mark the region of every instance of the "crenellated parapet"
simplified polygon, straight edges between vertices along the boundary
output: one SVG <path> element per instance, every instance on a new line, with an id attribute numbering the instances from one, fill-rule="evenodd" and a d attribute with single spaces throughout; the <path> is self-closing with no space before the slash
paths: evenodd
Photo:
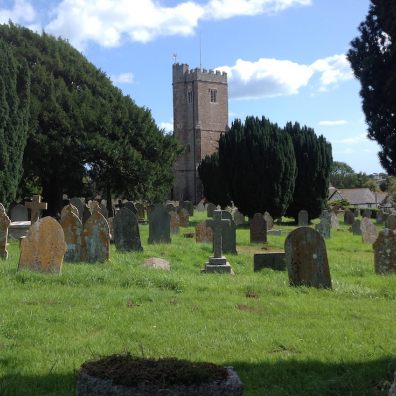
<path id="1" fill-rule="evenodd" d="M 185 83 L 186 82 L 201 81 L 214 83 L 227 84 L 227 73 L 216 70 L 210 70 L 198 68 L 190 69 L 187 64 L 183 64 L 175 63 L 173 66 L 173 83 L 181 82 Z"/>

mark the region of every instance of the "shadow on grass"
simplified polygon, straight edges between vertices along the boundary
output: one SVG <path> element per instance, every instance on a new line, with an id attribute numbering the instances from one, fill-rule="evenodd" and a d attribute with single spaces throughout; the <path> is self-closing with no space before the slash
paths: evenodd
<path id="1" fill-rule="evenodd" d="M 331 364 L 314 361 L 301 362 L 289 359 L 271 363 L 267 362 L 257 363 L 250 363 L 237 361 L 233 362 L 227 362 L 226 366 L 233 366 L 244 384 L 244 396 L 253 395 L 269 395 L 274 396 L 287 395 L 300 396 L 319 395 L 387 395 L 393 377 L 393 373 L 396 369 L 396 357 L 387 357 L 382 359 L 358 363 L 337 363 Z M 54 395 L 58 396 L 75 394 L 76 373 L 60 374 L 53 374 L 30 376 L 21 375 L 16 373 L 2 377 L 0 381 L 0 395 Z M 273 353 L 287 354 L 287 349 L 281 348 Z"/>

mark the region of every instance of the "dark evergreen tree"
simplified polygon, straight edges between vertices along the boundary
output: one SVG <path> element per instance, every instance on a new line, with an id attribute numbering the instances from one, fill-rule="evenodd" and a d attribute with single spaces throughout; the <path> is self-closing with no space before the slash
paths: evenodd
<path id="1" fill-rule="evenodd" d="M 209 201 L 216 205 L 220 205 L 223 209 L 230 204 L 230 199 L 228 193 L 228 187 L 222 174 L 219 162 L 219 155 L 217 152 L 209 156 L 206 156 L 201 162 L 198 168 L 198 173 L 203 186 L 204 193 L 204 197 Z"/>
<path id="2" fill-rule="evenodd" d="M 29 74 L 26 65 L 17 63 L 12 50 L 4 41 L 0 40 L 0 201 L 7 209 L 12 200 L 16 198 L 17 189 L 22 176 L 22 161 L 28 133 L 29 99 Z"/>
<path id="3" fill-rule="evenodd" d="M 239 119 L 233 122 L 229 132 L 221 136 L 219 143 L 219 160 L 222 172 L 228 185 L 230 198 L 244 215 L 251 217 L 257 212 L 263 213 L 267 211 L 275 218 L 283 215 L 292 198 L 296 174 L 296 163 L 291 137 L 275 124 L 264 118 L 247 117 L 244 124 Z"/>
<path id="4" fill-rule="evenodd" d="M 301 127 L 297 122 L 293 124 L 288 122 L 283 130 L 291 136 L 293 144 L 297 167 L 297 176 L 292 200 L 286 212 L 288 216 L 293 217 L 297 220 L 299 211 L 303 209 L 308 211 L 310 219 L 318 217 L 325 206 L 328 196 L 329 178 L 332 161 L 332 153 L 331 144 L 327 142 L 323 136 L 316 136 L 314 130 L 305 126 Z"/>
<path id="5" fill-rule="evenodd" d="M 355 75 L 360 80 L 362 103 L 368 127 L 368 137 L 377 141 L 381 148 L 379 155 L 382 166 L 391 174 L 396 175 L 396 18 L 396 3 L 392 0 L 373 0 L 365 21 L 359 25 L 360 36 L 351 41 L 351 48 L 348 53 L 348 57 Z"/>

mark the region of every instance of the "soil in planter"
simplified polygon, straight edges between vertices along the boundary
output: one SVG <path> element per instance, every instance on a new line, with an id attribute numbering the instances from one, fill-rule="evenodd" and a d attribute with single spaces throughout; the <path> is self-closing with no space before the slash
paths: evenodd
<path id="1" fill-rule="evenodd" d="M 160 389 L 169 387 L 173 385 L 187 385 L 207 383 L 217 381 L 226 381 L 228 374 L 225 368 L 211 363 L 201 362 L 192 362 L 170 358 L 154 360 L 135 357 L 129 354 L 123 355 L 114 355 L 94 361 L 85 362 L 80 369 L 91 376 L 98 378 L 112 380 L 113 384 L 133 387 L 139 384 L 144 384 L 151 385 Z"/>

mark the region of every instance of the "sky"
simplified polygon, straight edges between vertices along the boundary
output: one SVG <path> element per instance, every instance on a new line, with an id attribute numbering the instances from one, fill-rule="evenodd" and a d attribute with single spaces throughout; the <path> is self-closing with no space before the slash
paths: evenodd
<path id="1" fill-rule="evenodd" d="M 185 63 L 194 68 L 216 69 L 227 72 L 229 89 L 229 124 L 236 118 L 245 119 L 247 115 L 263 116 L 282 126 L 289 121 L 307 125 L 326 138 L 332 145 L 334 160 L 346 162 L 357 172 L 375 173 L 383 171 L 378 159 L 379 146 L 366 138 L 367 129 L 359 95 L 360 83 L 355 78 L 345 55 L 350 47 L 351 40 L 359 35 L 358 26 L 364 20 L 369 8 L 370 0 L 54 0 L 0 0 L 0 23 L 6 23 L 10 20 L 39 32 L 43 31 L 66 39 L 92 63 L 106 73 L 119 88 L 139 105 L 150 109 L 157 124 L 166 131 L 173 130 L 172 85 L 172 66 L 173 62 Z"/>

